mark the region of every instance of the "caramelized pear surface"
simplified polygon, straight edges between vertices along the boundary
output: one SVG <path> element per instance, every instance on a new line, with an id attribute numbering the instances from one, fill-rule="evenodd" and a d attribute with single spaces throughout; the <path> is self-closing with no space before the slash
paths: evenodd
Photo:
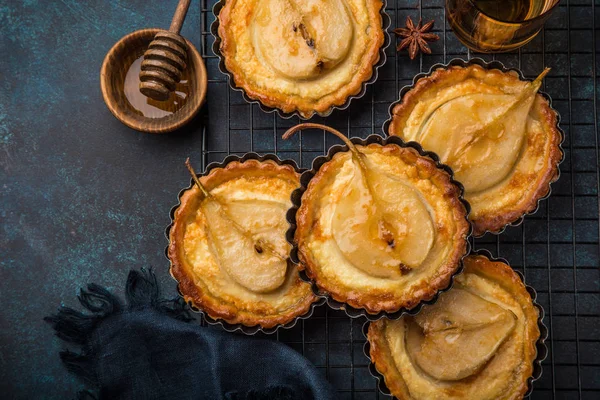
<path id="1" fill-rule="evenodd" d="M 316 77 L 339 64 L 347 55 L 353 40 L 353 25 L 347 9 L 342 0 L 301 1 L 293 0 L 260 0 L 256 9 L 252 27 L 254 47 L 264 62 L 280 74 L 291 79 L 310 79 Z"/>
<path id="2" fill-rule="evenodd" d="M 202 205 L 202 210 L 206 216 L 211 237 L 213 243 L 221 265 L 235 281 L 249 290 L 259 293 L 265 293 L 279 288 L 283 283 L 286 277 L 287 267 L 287 258 L 285 254 L 286 244 L 283 240 L 282 230 L 278 223 L 287 210 L 276 203 L 270 204 L 266 202 L 255 202 L 234 206 L 225 207 L 212 197 L 205 200 Z M 254 213 L 258 212 L 266 217 L 257 224 L 252 220 L 255 225 L 252 231 L 244 229 L 239 221 L 243 218 L 242 213 L 246 208 L 252 208 Z M 235 216 L 240 218 L 233 223 Z M 230 212 L 238 208 L 235 213 Z"/>
<path id="3" fill-rule="evenodd" d="M 466 206 L 461 199 L 461 188 L 451 179 L 451 174 L 433 159 L 423 154 L 416 148 L 392 141 L 383 143 L 374 137 L 367 138 L 367 144 L 357 144 L 335 129 L 316 123 L 303 123 L 287 130 L 284 139 L 303 129 L 320 129 L 338 136 L 346 145 L 348 150 L 336 149 L 324 162 L 319 161 L 315 172 L 304 175 L 310 177 L 306 189 L 302 190 L 300 205 L 295 215 L 296 224 L 294 238 L 298 248 L 298 255 L 310 278 L 314 280 L 319 289 L 330 294 L 337 302 L 343 302 L 372 314 L 383 312 L 393 313 L 402 309 L 412 309 L 424 300 L 432 299 L 440 289 L 447 287 L 466 250 L 469 231 Z"/>
<path id="4" fill-rule="evenodd" d="M 473 64 L 464 67 L 452 66 L 437 69 L 429 76 L 419 79 L 412 88 L 404 93 L 401 100 L 392 107 L 392 119 L 389 125 L 389 134 L 398 136 L 407 141 L 415 141 L 439 156 L 441 161 L 451 167 L 457 180 L 463 185 L 465 198 L 471 206 L 470 219 L 473 223 L 473 234 L 481 237 L 486 231 L 498 233 L 507 225 L 518 221 L 520 217 L 537 209 L 539 201 L 550 192 L 550 184 L 558 178 L 558 165 L 564 156 L 560 147 L 563 136 L 558 125 L 558 115 L 546 97 L 538 92 L 544 78 L 549 72 L 548 67 L 533 81 L 522 80 L 518 74 L 512 71 L 506 72 Z"/>
<path id="5" fill-rule="evenodd" d="M 179 291 L 185 299 L 213 319 L 235 325 L 242 324 L 244 333 L 253 333 L 260 329 L 272 330 L 308 313 L 317 299 L 308 283 L 301 280 L 297 272 L 298 267 L 287 258 L 291 247 L 284 237 L 289 226 L 285 216 L 291 204 L 290 195 L 299 184 L 299 174 L 294 166 L 266 156 L 264 160 L 249 154 L 245 160 L 232 160 L 221 167 L 212 168 L 199 179 L 188 160 L 186 164 L 196 184 L 180 194 L 180 203 L 174 212 L 172 225 L 169 231 L 168 257 L 171 261 L 171 274 L 178 282 Z"/>
<path id="6" fill-rule="evenodd" d="M 454 381 L 466 378 L 478 372 L 494 355 L 500 346 L 514 328 L 516 317 L 513 313 L 462 288 L 454 288 L 442 296 L 438 302 L 408 322 L 406 342 L 407 350 L 419 367 L 435 378 L 441 380 Z"/>
<path id="7" fill-rule="evenodd" d="M 484 255 L 469 255 L 464 260 L 464 272 L 456 277 L 454 287 L 441 294 L 436 304 L 425 307 L 415 316 L 406 315 L 397 320 L 382 319 L 370 324 L 368 332 L 371 358 L 377 370 L 384 376 L 386 385 L 394 396 L 399 399 L 422 400 L 434 399 L 451 400 L 467 399 L 480 400 L 520 400 L 528 389 L 529 379 L 534 372 L 534 363 L 537 357 L 537 346 L 540 333 L 538 322 L 539 314 L 527 289 L 518 275 L 505 263 L 491 260 Z"/>
<path id="8" fill-rule="evenodd" d="M 353 176 L 343 188 L 340 199 L 336 206 L 332 222 L 333 236 L 337 245 L 348 261 L 357 268 L 370 275 L 382 278 L 397 279 L 418 267 L 428 254 L 434 239 L 433 221 L 417 190 L 407 183 L 398 178 L 381 171 L 345 136 L 340 132 L 327 126 L 316 124 L 302 124 L 287 131 L 283 138 L 287 138 L 301 128 L 317 127 L 332 133 L 343 141 L 349 148 L 353 170 Z"/>
<path id="9" fill-rule="evenodd" d="M 226 67 L 237 87 L 242 88 L 248 96 L 268 107 L 276 108 L 286 113 L 298 112 L 304 119 L 316 114 L 326 115 L 336 106 L 340 106 L 347 102 L 348 98 L 357 94 L 372 75 L 380 58 L 380 51 L 385 42 L 381 0 L 227 0 L 218 15 L 219 25 L 220 51 Z"/>
<path id="10" fill-rule="evenodd" d="M 423 121 L 412 139 L 421 143 L 424 147 L 437 153 L 442 161 L 452 167 L 456 177 L 463 185 L 468 194 L 489 189 L 505 179 L 512 171 L 519 155 L 527 132 L 527 119 L 542 80 L 549 70 L 545 70 L 535 81 L 525 83 L 518 92 L 506 94 L 484 93 L 476 93 L 451 97 L 445 102 L 429 109 L 422 117 Z"/>
<path id="11" fill-rule="evenodd" d="M 418 267 L 427 256 L 432 245 L 435 234 L 431 217 L 417 190 L 406 183 L 377 169 L 364 155 L 357 150 L 360 161 L 354 161 L 354 176 L 345 187 L 340 200 L 337 204 L 333 218 L 333 235 L 339 248 L 349 262 L 369 275 L 385 278 L 396 279 Z"/>
<path id="12" fill-rule="evenodd" d="M 284 240 L 281 223 L 284 219 L 286 209 L 285 205 L 267 201 L 237 202 L 228 205 L 224 201 L 209 193 L 198 179 L 188 160 L 186 164 L 196 184 L 201 190 L 205 197 L 201 205 L 202 211 L 205 215 L 212 241 L 221 265 L 235 281 L 249 290 L 259 293 L 264 293 L 272 291 L 280 287 L 285 280 L 287 269 L 287 244 Z M 259 220 L 254 217 L 257 213 L 265 216 Z M 248 226 L 252 229 L 247 229 L 244 225 Z"/>

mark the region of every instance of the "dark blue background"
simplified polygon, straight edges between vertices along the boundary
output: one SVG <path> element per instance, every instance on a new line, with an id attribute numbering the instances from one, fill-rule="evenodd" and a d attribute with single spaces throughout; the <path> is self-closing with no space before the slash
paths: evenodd
<path id="1" fill-rule="evenodd" d="M 88 1 L 31 1 L 9 0 L 0 3 L 0 303 L 0 397 L 69 399 L 81 385 L 61 366 L 57 353 L 64 347 L 41 318 L 54 312 L 62 300 L 75 306 L 77 289 L 88 282 L 98 282 L 121 293 L 129 269 L 140 266 L 154 266 L 165 290 L 175 296 L 175 284 L 168 274 L 168 264 L 164 256 L 164 228 L 169 222 L 168 211 L 176 202 L 178 192 L 190 179 L 183 163 L 187 156 L 200 163 L 202 134 L 201 117 L 180 132 L 165 136 L 142 134 L 125 127 L 110 114 L 100 94 L 99 73 L 104 56 L 114 43 L 127 33 L 146 27 L 168 27 L 177 1 L 108 0 Z M 200 48 L 200 6 L 193 2 L 181 33 Z"/>
<path id="2" fill-rule="evenodd" d="M 231 90 L 212 51 L 209 27 L 214 17 L 210 11 L 215 0 L 193 0 L 182 32 L 204 54 L 209 79 L 207 104 L 199 117 L 181 132 L 160 136 L 139 133 L 122 126 L 107 110 L 100 95 L 99 72 L 104 55 L 120 37 L 139 28 L 168 26 L 177 0 L 2 0 L 0 10 L 0 398 L 70 398 L 82 385 L 66 373 L 56 353 L 64 347 L 41 319 L 62 303 L 75 306 L 78 287 L 94 281 L 121 293 L 129 269 L 153 265 L 167 295 L 177 294 L 163 254 L 166 242 L 163 233 L 179 190 L 190 182 L 182 161 L 189 155 L 197 166 L 249 151 L 274 152 L 306 167 L 338 140 L 310 131 L 283 142 L 279 136 L 298 119 L 284 120 L 245 102 L 239 92 Z M 519 227 L 510 227 L 500 236 L 487 235 L 474 241 L 475 248 L 487 248 L 496 256 L 505 257 L 538 292 L 551 338 L 542 378 L 534 386 L 533 399 L 599 399 L 600 390 L 600 270 L 598 208 L 599 189 L 598 112 L 600 108 L 600 0 L 563 0 L 541 32 L 532 42 L 513 53 L 482 56 L 487 60 L 496 59 L 532 78 L 546 66 L 553 68 L 542 85 L 562 117 L 561 125 L 566 135 L 560 181 L 554 184 L 552 196 Z M 389 0 L 387 8 L 392 27 L 403 26 L 407 16 L 435 21 L 434 31 L 442 38 L 431 45 L 432 53 L 410 61 L 405 52 L 397 54 L 391 45 L 386 52 L 388 60 L 362 99 L 354 100 L 348 110 L 335 112 L 326 119 L 315 118 L 355 137 L 380 132 L 391 102 L 397 100 L 400 87 L 410 84 L 416 74 L 457 57 L 465 59 L 474 56 L 455 37 L 445 22 L 444 0 Z M 357 400 L 383 398 L 368 370 L 368 360 L 363 354 L 362 319 L 351 320 L 343 313 L 320 306 L 311 318 L 273 336 L 305 355 L 339 390 L 340 398 Z M 203 120 L 206 124 L 206 135 L 203 139 Z"/>

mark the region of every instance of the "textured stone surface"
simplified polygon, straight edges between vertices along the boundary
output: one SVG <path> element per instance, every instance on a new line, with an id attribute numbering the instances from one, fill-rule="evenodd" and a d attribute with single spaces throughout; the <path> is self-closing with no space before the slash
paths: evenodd
<path id="1" fill-rule="evenodd" d="M 169 222 L 168 213 L 180 189 L 189 183 L 189 176 L 183 162 L 188 155 L 200 165 L 202 133 L 201 116 L 181 132 L 160 136 L 144 134 L 128 129 L 115 119 L 104 105 L 100 91 L 99 72 L 103 58 L 112 45 L 125 34 L 146 27 L 168 27 L 177 1 L 107 0 L 81 1 L 10 0 L 0 3 L 0 167 L 0 372 L 0 398 L 70 399 L 83 385 L 67 374 L 56 353 L 65 347 L 42 320 L 64 301 L 75 307 L 78 287 L 89 282 L 97 282 L 121 293 L 128 270 L 142 266 L 153 266 L 167 294 L 176 296 L 175 284 L 168 274 L 168 263 L 164 256 L 164 228 Z M 200 49 L 200 3 L 192 2 L 182 33 Z"/>
<path id="2" fill-rule="evenodd" d="M 64 347 L 42 320 L 43 316 L 53 312 L 62 300 L 73 306 L 79 286 L 95 281 L 120 293 L 130 267 L 153 266 L 169 295 L 175 295 L 175 285 L 168 275 L 163 232 L 178 191 L 190 182 L 182 162 L 189 155 L 199 167 L 202 141 L 201 117 L 180 133 L 158 136 L 138 133 L 122 126 L 103 105 L 99 85 L 99 71 L 104 55 L 119 38 L 135 29 L 168 25 L 177 0 L 3 0 L 0 9 L 0 398 L 70 398 L 84 386 L 70 377 L 59 362 L 57 352 Z M 362 99 L 354 100 L 346 111 L 336 111 L 326 119 L 314 118 L 358 137 L 380 132 L 400 88 L 412 81 L 414 75 L 455 57 L 495 59 L 534 78 L 544 66 L 553 68 L 543 86 L 561 115 L 565 139 L 566 158 L 550 199 L 540 202 L 540 210 L 518 227 L 510 227 L 500 236 L 487 235 L 475 241 L 475 247 L 489 249 L 495 256 L 504 257 L 538 290 L 538 300 L 546 309 L 546 321 L 554 341 L 540 381 L 536 382 L 532 399 L 577 398 L 580 387 L 584 398 L 596 398 L 600 383 L 600 318 L 598 314 L 599 279 L 597 123 L 594 118 L 600 92 L 594 76 L 598 70 L 598 43 L 592 28 L 600 26 L 598 12 L 592 27 L 590 0 L 562 2 L 546 25 L 546 30 L 518 52 L 493 55 L 469 54 L 443 22 L 443 0 L 387 1 L 393 27 L 401 25 L 409 14 L 414 20 L 435 18 L 436 32 L 445 38 L 431 45 L 433 54 L 411 62 L 404 53 L 396 54 L 394 46 L 387 47 L 387 62 L 379 71 L 379 77 Z M 228 152 L 277 152 L 280 157 L 294 159 L 305 168 L 338 139 L 313 132 L 283 142 L 279 136 L 298 119 L 283 120 L 246 103 L 239 92 L 231 90 L 219 68 L 217 57 L 207 58 L 208 82 L 206 161 L 222 161 Z M 367 368 L 368 361 L 363 354 L 362 319 L 350 320 L 343 312 L 319 307 L 312 318 L 276 335 L 314 362 L 339 390 L 341 398 L 383 398 Z M 200 46 L 201 2 L 208 11 L 217 0 L 194 0 L 182 33 L 196 45 Z M 210 11 L 205 13 L 204 31 L 215 18 Z"/>

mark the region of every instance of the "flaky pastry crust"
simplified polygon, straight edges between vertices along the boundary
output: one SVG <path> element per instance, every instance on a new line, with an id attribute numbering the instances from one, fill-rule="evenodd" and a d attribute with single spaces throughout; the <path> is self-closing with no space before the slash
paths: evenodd
<path id="1" fill-rule="evenodd" d="M 439 214 L 433 222 L 435 237 L 432 253 L 435 260 L 427 259 L 427 271 L 412 280 L 410 272 L 400 279 L 390 279 L 368 276 L 350 265 L 351 260 L 340 261 L 331 266 L 332 254 L 320 254 L 320 242 L 331 240 L 330 227 L 324 225 L 331 217 L 322 212 L 325 200 L 337 196 L 331 191 L 340 172 L 350 157 L 349 151 L 336 153 L 331 160 L 322 165 L 310 182 L 302 197 L 296 217 L 295 241 L 298 247 L 298 254 L 306 273 L 316 284 L 320 290 L 328 293 L 334 300 L 348 304 L 355 308 L 364 309 L 371 314 L 383 312 L 392 313 L 402 309 L 411 309 L 423 301 L 431 300 L 439 291 L 448 287 L 468 247 L 467 240 L 470 230 L 465 207 L 460 198 L 461 190 L 452 182 L 449 174 L 436 166 L 435 161 L 420 155 L 414 148 L 404 148 L 394 144 L 381 145 L 371 144 L 367 146 L 357 146 L 359 150 L 389 171 L 395 171 L 397 177 L 417 186 L 421 184 L 427 187 L 418 195 L 425 198 L 426 206 Z M 356 213 L 362 213 L 362 209 L 356 209 Z M 421 221 L 414 221 L 417 227 Z"/>
<path id="2" fill-rule="evenodd" d="M 384 377 L 386 385 L 394 397 L 403 400 L 418 400 L 422 398 L 457 399 L 467 398 L 475 400 L 492 398 L 506 400 L 521 399 L 528 390 L 528 381 L 533 373 L 534 362 L 537 356 L 536 344 L 540 336 L 540 331 L 538 323 L 539 314 L 523 282 L 510 266 L 502 262 L 490 260 L 482 255 L 471 255 L 464 259 L 464 271 L 456 280 L 455 287 L 462 288 L 493 300 L 501 304 L 506 301 L 511 303 L 510 307 L 520 307 L 518 325 L 487 363 L 472 375 L 460 380 L 450 381 L 441 381 L 433 378 L 415 364 L 414 359 L 408 353 L 406 342 L 406 320 L 415 317 L 405 316 L 396 321 L 381 319 L 369 325 L 367 337 L 369 342 L 370 356 L 378 372 Z M 487 293 L 478 293 L 476 287 L 470 287 L 468 282 L 475 282 L 474 276 L 489 283 L 491 290 Z M 410 365 L 400 364 L 396 361 L 398 351 L 407 352 L 401 360 L 407 360 Z M 499 381 L 499 376 L 507 376 L 505 369 L 509 370 L 510 381 Z M 418 374 L 418 378 L 412 379 L 401 372 L 404 367 L 408 374 Z M 465 357 L 474 352 L 474 348 L 464 348 Z M 402 335 L 402 346 L 393 341 Z M 452 292 L 454 288 L 448 292 L 441 294 L 440 299 Z M 426 397 L 416 396 L 415 393 L 427 393 Z M 507 293 L 512 297 L 509 301 L 504 297 Z M 429 309 L 425 308 L 421 314 L 427 314 Z M 520 339 L 523 343 L 512 343 Z M 458 314 L 462 310 L 453 310 Z"/>
<path id="3" fill-rule="evenodd" d="M 171 274 L 179 282 L 179 289 L 185 300 L 215 319 L 221 319 L 230 324 L 240 324 L 251 327 L 258 325 L 262 328 L 271 328 L 288 323 L 294 319 L 307 313 L 317 298 L 312 292 L 310 285 L 300 279 L 297 273 L 297 269 L 288 259 L 288 264 L 285 281 L 274 293 L 253 293 L 237 284 L 220 265 L 207 226 L 207 220 L 200 207 L 205 198 L 198 188 L 194 185 L 180 196 L 180 205 L 174 213 L 174 220 L 169 236 L 168 256 L 171 262 Z M 299 174 L 289 165 L 278 164 L 271 160 L 261 161 L 251 159 L 244 162 L 232 161 L 223 168 L 212 169 L 209 174 L 199 179 L 211 194 L 218 193 L 227 202 L 228 197 L 244 195 L 244 187 L 250 192 L 254 191 L 264 198 L 272 198 L 284 202 L 286 208 L 291 193 L 299 183 Z M 205 249 L 197 257 L 194 253 L 199 248 Z M 285 232 L 286 222 L 282 214 L 282 224 Z M 257 219 L 267 216 L 256 215 Z"/>
<path id="4" fill-rule="evenodd" d="M 324 20 L 306 28 L 300 26 L 324 10 L 327 4 L 289 1 L 284 4 L 265 4 L 266 12 L 260 10 L 261 2 L 280 0 L 228 0 L 218 15 L 218 34 L 221 41 L 220 48 L 226 68 L 231 74 L 236 86 L 244 90 L 249 98 L 260 101 L 265 106 L 278 109 L 286 113 L 298 112 L 303 118 L 310 118 L 313 114 L 327 115 L 333 107 L 343 105 L 349 97 L 360 93 L 363 83 L 369 80 L 380 57 L 380 52 L 385 40 L 380 11 L 383 6 L 382 0 L 332 0 L 328 3 L 340 2 L 345 18 L 337 14 L 327 16 Z M 307 60 L 307 64 L 315 63 L 313 71 L 298 71 L 298 65 Z M 334 36 L 347 27 L 349 37 L 339 38 Z M 336 30 L 329 28 L 336 23 L 345 25 Z M 290 67 L 280 71 L 281 64 L 290 62 Z M 299 61 L 287 60 L 287 56 L 298 57 Z M 313 60 L 314 53 L 325 52 Z M 265 45 L 268 40 L 274 43 L 272 47 Z M 279 52 L 289 47 L 289 54 Z M 301 32 L 305 38 L 297 40 Z M 301 57 L 302 50 L 306 53 L 306 58 Z M 345 52 L 340 50 L 344 46 L 348 47 Z M 272 18 L 274 24 L 268 25 Z"/>
<path id="5" fill-rule="evenodd" d="M 518 157 L 511 172 L 498 184 L 483 192 L 471 193 L 465 184 L 465 198 L 472 206 L 470 217 L 473 224 L 473 236 L 481 236 L 487 232 L 500 233 L 506 225 L 516 222 L 524 215 L 536 211 L 539 201 L 550 193 L 550 184 L 558 179 L 559 173 L 558 165 L 564 156 L 561 149 L 562 134 L 558 126 L 558 117 L 556 111 L 552 109 L 546 98 L 538 93 L 529 114 L 525 137 Z M 471 65 L 467 67 L 454 66 L 437 69 L 429 76 L 419 79 L 411 90 L 406 93 L 401 100 L 392 110 L 392 120 L 389 126 L 389 134 L 398 136 L 407 141 L 416 140 L 413 130 L 406 125 L 412 117 L 412 125 L 419 122 L 415 112 L 417 107 L 422 107 L 424 103 L 437 100 L 442 90 L 449 90 L 468 81 L 479 81 L 489 92 L 489 88 L 495 88 L 500 92 L 510 93 L 524 84 L 516 72 L 505 72 L 495 69 L 486 69 L 478 65 Z M 441 157 L 442 161 L 454 169 L 453 163 Z M 427 147 L 426 143 L 422 143 L 426 150 L 441 151 Z M 455 179 L 461 180 L 455 169 Z"/>

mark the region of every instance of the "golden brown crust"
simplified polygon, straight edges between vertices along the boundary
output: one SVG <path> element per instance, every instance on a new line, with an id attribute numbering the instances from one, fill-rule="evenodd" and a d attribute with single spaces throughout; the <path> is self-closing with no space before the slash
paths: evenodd
<path id="1" fill-rule="evenodd" d="M 481 255 L 471 255 L 464 259 L 465 268 L 463 274 L 475 274 L 493 281 L 512 294 L 521 307 L 527 321 L 525 328 L 528 332 L 525 336 L 531 339 L 524 344 L 524 359 L 519 369 L 520 376 L 510 387 L 510 393 L 506 393 L 504 399 L 510 400 L 523 398 L 528 389 L 528 382 L 533 373 L 534 362 L 537 356 L 537 350 L 536 345 L 540 335 L 538 320 L 539 315 L 523 282 L 510 266 L 498 261 L 492 261 Z M 402 400 L 417 400 L 411 396 L 410 391 L 401 373 L 396 366 L 388 341 L 385 336 L 388 320 L 384 318 L 374 322 L 369 325 L 367 337 L 370 349 L 370 357 L 377 370 L 384 378 L 386 386 L 395 397 Z M 445 389 L 444 394 L 451 393 L 449 389 Z"/>
<path id="2" fill-rule="evenodd" d="M 343 105 L 350 96 L 357 95 L 361 90 L 363 84 L 371 78 L 374 72 L 374 66 L 379 61 L 381 48 L 385 42 L 384 32 L 382 28 L 382 17 L 380 11 L 383 6 L 382 0 L 366 0 L 369 21 L 373 24 L 369 28 L 375 27 L 369 30 L 369 45 L 361 58 L 361 62 L 353 72 L 352 80 L 348 83 L 331 92 L 325 94 L 317 100 L 306 98 L 296 95 L 289 95 L 254 83 L 247 75 L 243 69 L 234 59 L 236 51 L 236 36 L 227 28 L 233 23 L 232 15 L 239 2 L 238 0 L 228 0 L 219 13 L 218 18 L 219 22 L 218 33 L 221 42 L 220 51 L 224 59 L 226 68 L 230 72 L 237 87 L 242 88 L 249 98 L 260 101 L 265 106 L 278 109 L 286 113 L 298 112 L 304 118 L 310 118 L 316 113 L 323 116 L 329 113 L 333 107 Z M 249 25 L 253 11 L 249 10 L 246 15 L 245 23 Z"/>
<path id="3" fill-rule="evenodd" d="M 384 335 L 387 320 L 383 318 L 377 321 L 371 322 L 368 329 L 367 339 L 369 342 L 370 349 L 369 354 L 372 362 L 375 366 L 377 370 L 384 378 L 385 384 L 393 396 L 401 400 L 411 400 L 410 396 L 405 396 L 408 391 L 406 384 L 395 366 L 391 356 L 391 350 Z"/>
<path id="4" fill-rule="evenodd" d="M 527 391 L 528 387 L 528 379 L 533 375 L 533 363 L 537 356 L 537 350 L 536 345 L 540 335 L 540 331 L 538 323 L 539 314 L 537 309 L 534 306 L 530 295 L 526 288 L 524 283 L 515 271 L 509 265 L 499 261 L 492 261 L 482 255 L 473 255 L 465 258 L 465 272 L 477 274 L 496 281 L 500 283 L 502 287 L 508 291 L 512 292 L 515 298 L 521 305 L 525 315 L 529 323 L 525 326 L 528 332 L 527 336 L 533 339 L 525 344 L 526 348 L 525 362 L 523 364 L 522 374 L 524 378 L 519 383 L 519 387 L 514 387 L 515 399 L 522 398 Z"/>
<path id="5" fill-rule="evenodd" d="M 550 191 L 550 184 L 558 179 L 558 165 L 564 156 L 560 147 L 562 135 L 558 126 L 558 117 L 556 112 L 550 105 L 544 96 L 538 93 L 534 105 L 534 111 L 539 115 L 539 119 L 547 136 L 547 142 L 543 144 L 536 143 L 536 145 L 546 147 L 546 151 L 541 155 L 545 164 L 544 170 L 533 179 L 513 179 L 508 189 L 518 190 L 523 193 L 517 204 L 511 204 L 510 207 L 487 213 L 477 217 L 471 215 L 473 226 L 473 235 L 477 237 L 481 236 L 487 232 L 498 233 L 507 225 L 517 221 L 526 214 L 533 212 L 537 209 L 539 200 L 547 196 Z M 404 95 L 401 102 L 394 106 L 388 133 L 404 138 L 403 130 L 407 120 L 423 94 L 440 86 L 447 86 L 456 81 L 460 81 L 471 75 L 475 71 L 480 71 L 484 69 L 476 64 L 464 68 L 457 66 L 437 69 L 429 76 L 418 80 L 412 89 Z M 506 73 L 496 69 L 490 69 L 485 72 L 501 86 L 504 82 L 508 85 L 520 80 L 519 76 L 513 72 Z M 469 200 L 467 192 L 465 197 Z"/>
<path id="6" fill-rule="evenodd" d="M 547 100 L 541 94 L 537 94 L 537 100 L 541 105 L 541 113 L 546 132 L 550 132 L 550 141 L 548 157 L 546 163 L 547 167 L 539 177 L 536 185 L 533 190 L 529 191 L 527 196 L 523 196 L 521 202 L 517 205 L 516 209 L 502 214 L 496 215 L 487 214 L 473 222 L 473 234 L 478 237 L 483 235 L 487 232 L 496 233 L 502 231 L 505 226 L 517 221 L 523 216 L 537 210 L 539 201 L 547 196 L 550 192 L 550 184 L 556 181 L 559 176 L 559 171 L 558 166 L 564 156 L 560 146 L 562 139 L 562 135 L 558 128 L 558 120 L 557 113 L 550 106 Z"/>
<path id="7" fill-rule="evenodd" d="M 458 227 L 451 239 L 455 244 L 452 251 L 438 268 L 436 274 L 430 279 L 405 291 L 401 297 L 388 292 L 351 288 L 328 280 L 319 273 L 320 268 L 319 261 L 315 259 L 308 247 L 308 238 L 314 227 L 313 215 L 318 205 L 320 193 L 314 189 L 323 182 L 329 179 L 337 167 L 332 161 L 343 152 L 335 154 L 333 160 L 323 164 L 309 183 L 307 189 L 302 197 L 302 202 L 296 215 L 296 225 L 295 240 L 298 246 L 298 255 L 302 262 L 301 268 L 305 269 L 308 276 L 315 282 L 319 289 L 328 293 L 334 300 L 348 304 L 355 308 L 364 309 L 371 314 L 382 312 L 392 313 L 402 309 L 411 309 L 423 301 L 431 300 L 439 291 L 448 287 L 454 274 L 459 267 L 462 258 L 467 250 L 467 242 L 466 238 L 469 234 L 470 226 L 466 218 L 467 212 L 464 205 L 460 199 L 460 189 L 454 184 L 446 171 L 438 168 L 432 159 L 419 155 L 415 149 L 409 148 L 403 148 L 394 144 L 382 146 L 371 144 L 370 148 L 380 147 L 383 153 L 402 158 L 406 162 L 417 165 L 421 178 L 431 180 L 437 186 L 443 188 L 445 201 L 449 203 L 453 211 L 454 221 Z"/>
<path id="8" fill-rule="evenodd" d="M 170 273 L 179 284 L 179 289 L 186 302 L 191 302 L 194 306 L 203 311 L 213 319 L 221 319 L 230 324 L 241 324 L 247 326 L 254 326 L 258 325 L 263 328 L 270 328 L 288 323 L 294 319 L 307 313 L 317 298 L 312 292 L 309 285 L 302 281 L 298 276 L 294 278 L 293 286 L 303 286 L 302 295 L 294 306 L 279 314 L 263 314 L 268 310 L 258 304 L 245 303 L 247 309 L 242 309 L 220 297 L 218 293 L 212 293 L 196 282 L 197 277 L 192 274 L 192 266 L 186 256 L 183 244 L 186 227 L 190 219 L 193 219 L 203 198 L 197 187 L 193 186 L 182 194 L 179 207 L 175 211 L 173 224 L 169 233 L 170 240 L 168 251 L 168 256 L 171 262 Z M 226 181 L 242 176 L 274 176 L 298 183 L 299 175 L 290 165 L 278 164 L 270 160 L 261 162 L 257 160 L 248 160 L 242 163 L 237 161 L 231 162 L 223 168 L 215 168 L 207 175 L 200 178 L 201 182 L 209 191 Z"/>

